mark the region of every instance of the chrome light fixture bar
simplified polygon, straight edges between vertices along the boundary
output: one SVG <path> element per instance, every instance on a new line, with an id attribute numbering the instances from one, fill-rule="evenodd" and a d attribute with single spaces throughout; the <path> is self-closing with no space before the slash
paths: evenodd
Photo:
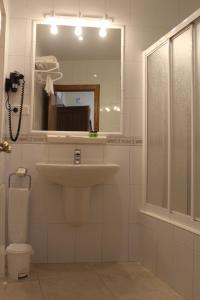
<path id="1" fill-rule="evenodd" d="M 60 14 L 56 14 L 53 12 L 49 13 L 51 14 L 44 14 L 45 22 L 47 24 L 51 25 L 51 30 L 52 34 L 56 34 L 58 32 L 57 25 L 63 25 L 74 26 L 75 28 L 75 34 L 79 37 L 83 37 L 82 32 L 82 28 L 85 27 L 90 27 L 99 28 L 99 36 L 103 38 L 106 37 L 107 33 L 106 29 L 110 27 L 113 23 L 113 19 L 107 15 L 103 16 L 82 15 L 79 11 L 79 15 L 71 14 L 65 14 L 67 15 Z"/>

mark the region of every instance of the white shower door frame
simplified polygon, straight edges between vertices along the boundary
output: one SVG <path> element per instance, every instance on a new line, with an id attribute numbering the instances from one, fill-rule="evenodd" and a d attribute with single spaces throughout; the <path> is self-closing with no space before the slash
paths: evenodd
<path id="1" fill-rule="evenodd" d="M 200 8 L 198 10 L 173 29 L 158 41 L 143 52 L 143 93 L 144 97 L 143 106 L 144 104 L 143 111 L 144 113 L 143 118 L 145 123 L 143 135 L 144 137 L 144 151 L 143 155 L 144 161 L 144 170 L 143 168 L 145 190 L 141 212 L 151 216 L 183 228 L 200 235 L 200 224 L 199 220 L 195 215 L 195 205 L 194 188 L 195 180 L 194 176 L 195 172 L 194 168 L 195 164 L 194 134 L 195 112 L 195 108 L 194 104 L 196 100 L 195 86 L 197 81 L 196 74 L 196 59 L 195 28 L 194 23 L 200 16 Z M 171 91 L 172 83 L 172 38 L 187 28 L 191 28 L 192 32 L 193 48 L 192 65 L 193 69 L 191 77 L 192 86 L 191 105 L 191 172 L 190 185 L 191 215 L 186 215 L 172 210 L 171 195 L 171 112 L 172 90 Z M 167 43 L 168 45 L 169 57 L 168 80 L 168 158 L 168 178 L 167 191 L 168 207 L 166 208 L 156 206 L 147 202 L 147 156 L 148 152 L 147 127 L 148 126 L 147 121 L 148 114 L 147 113 L 147 62 L 148 56 L 155 52 L 160 47 Z"/>

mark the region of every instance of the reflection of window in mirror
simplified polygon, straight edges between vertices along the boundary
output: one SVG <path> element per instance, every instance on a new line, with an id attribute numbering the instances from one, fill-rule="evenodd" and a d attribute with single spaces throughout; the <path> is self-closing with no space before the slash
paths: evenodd
<path id="1" fill-rule="evenodd" d="M 46 24 L 36 24 L 35 66 L 33 108 L 33 130 L 40 130 L 79 131 L 87 131 L 91 128 L 103 132 L 121 132 L 121 58 L 122 28 L 109 28 L 106 38 L 101 38 L 98 33 L 98 28 L 88 27 L 83 27 L 83 35 L 84 39 L 80 42 L 74 32 L 75 28 L 71 26 L 58 26 L 58 35 L 52 35 L 50 31 L 50 26 Z M 69 87 L 77 86 L 77 90 L 66 90 Z M 90 87 L 89 90 L 81 89 L 85 86 Z"/>

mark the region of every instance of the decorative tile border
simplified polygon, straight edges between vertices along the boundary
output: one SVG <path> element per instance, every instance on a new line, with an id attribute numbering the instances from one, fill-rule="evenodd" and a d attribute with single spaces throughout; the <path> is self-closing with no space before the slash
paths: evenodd
<path id="1" fill-rule="evenodd" d="M 111 145 L 130 146 L 142 146 L 143 144 L 143 140 L 141 136 L 129 137 L 121 137 L 111 136 L 111 135 L 107 137 L 107 140 L 106 144 Z M 46 136 L 38 135 L 21 135 L 19 138 L 17 143 L 20 144 L 40 144 L 47 143 L 47 141 Z M 6 140 L 12 143 L 9 137 L 7 136 L 5 136 L 5 140 Z M 89 141 L 88 144 L 90 144 Z"/>

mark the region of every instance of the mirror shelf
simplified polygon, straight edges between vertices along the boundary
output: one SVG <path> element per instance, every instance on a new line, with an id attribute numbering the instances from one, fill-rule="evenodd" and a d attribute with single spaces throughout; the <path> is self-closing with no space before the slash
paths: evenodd
<path id="1" fill-rule="evenodd" d="M 81 135 L 83 136 L 75 135 L 51 135 L 47 134 L 46 139 L 48 143 L 55 143 L 72 144 L 70 143 L 77 144 L 98 144 L 106 144 L 107 142 L 107 138 L 106 136 L 102 136 L 92 137 Z"/>

